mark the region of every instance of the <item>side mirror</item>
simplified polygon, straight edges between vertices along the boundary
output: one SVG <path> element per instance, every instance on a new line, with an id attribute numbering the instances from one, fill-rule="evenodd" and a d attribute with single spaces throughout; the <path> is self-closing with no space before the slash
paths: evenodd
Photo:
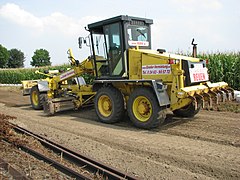
<path id="1" fill-rule="evenodd" d="M 84 37 L 79 37 L 78 40 L 79 48 L 81 49 L 82 48 L 83 38 Z"/>
<path id="2" fill-rule="evenodd" d="M 85 45 L 89 47 L 90 45 L 90 39 L 88 35 L 87 37 L 83 38 L 85 37 L 79 37 L 78 40 L 79 48 L 81 49 L 82 48 L 82 44 L 87 44 Z"/>

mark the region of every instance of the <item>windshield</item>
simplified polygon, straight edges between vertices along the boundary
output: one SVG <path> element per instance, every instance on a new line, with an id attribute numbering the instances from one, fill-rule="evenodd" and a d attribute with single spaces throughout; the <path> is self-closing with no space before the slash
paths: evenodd
<path id="1" fill-rule="evenodd" d="M 146 26 L 140 26 L 134 25 L 130 25 L 130 27 L 129 25 L 127 29 L 128 39 L 128 45 L 131 46 L 149 46 L 149 28 Z"/>

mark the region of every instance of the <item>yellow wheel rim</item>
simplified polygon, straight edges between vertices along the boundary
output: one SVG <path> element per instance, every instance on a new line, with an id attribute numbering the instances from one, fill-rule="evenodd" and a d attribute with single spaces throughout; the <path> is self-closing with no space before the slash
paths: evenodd
<path id="1" fill-rule="evenodd" d="M 32 101 L 35 106 L 37 106 L 39 102 L 38 95 L 39 94 L 35 91 L 33 91 L 32 94 Z"/>
<path id="2" fill-rule="evenodd" d="M 152 106 L 150 101 L 144 96 L 138 96 L 138 98 L 137 96 L 133 102 L 132 110 L 134 115 L 139 121 L 144 122 L 148 121 L 152 114 Z"/>
<path id="3" fill-rule="evenodd" d="M 105 117 L 109 117 L 111 115 L 112 111 L 112 102 L 110 98 L 106 95 L 103 95 L 99 98 L 98 103 L 98 109 L 101 115 Z"/>

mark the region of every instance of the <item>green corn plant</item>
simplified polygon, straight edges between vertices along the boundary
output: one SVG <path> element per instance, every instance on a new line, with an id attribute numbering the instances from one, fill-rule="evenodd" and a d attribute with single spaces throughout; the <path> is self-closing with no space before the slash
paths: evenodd
<path id="1" fill-rule="evenodd" d="M 240 78 L 240 52 L 229 52 L 223 53 L 217 52 L 215 53 L 210 53 L 204 54 L 206 53 L 200 53 L 198 57 L 204 59 L 208 59 L 209 64 L 208 65 L 210 80 L 213 82 L 225 81 L 226 82 L 233 88 L 239 90 L 240 88 L 240 82 L 239 84 Z"/>
<path id="2" fill-rule="evenodd" d="M 33 80 L 46 78 L 46 76 L 40 74 L 36 74 L 35 71 L 38 70 L 41 72 L 44 72 L 44 70 L 60 70 L 65 71 L 72 66 L 65 64 L 58 66 L 50 66 L 38 68 L 26 68 L 8 69 L 0 69 L 0 84 L 20 84 L 22 80 Z"/>

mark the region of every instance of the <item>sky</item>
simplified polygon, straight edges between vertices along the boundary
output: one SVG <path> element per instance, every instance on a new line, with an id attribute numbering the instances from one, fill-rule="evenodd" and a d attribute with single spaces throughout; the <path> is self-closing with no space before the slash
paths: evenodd
<path id="1" fill-rule="evenodd" d="M 191 42 L 193 37 L 198 45 L 198 52 L 217 52 L 240 51 L 240 0 L 146 0 L 123 0 L 119 1 L 109 0 L 37 0 L 0 0 L 0 44 L 9 49 L 16 48 L 24 52 L 26 58 L 24 63 L 25 67 L 31 67 L 30 62 L 35 50 L 43 48 L 49 51 L 52 64 L 57 65 L 68 63 L 67 50 L 72 47 L 75 58 L 81 61 L 85 59 L 90 53 L 89 48 L 85 47 L 81 49 L 78 48 L 78 37 L 86 37 L 89 33 L 83 28 L 91 23 L 120 15 L 126 15 L 153 19 L 152 32 L 152 49 L 156 49 L 160 48 L 172 53 L 177 52 L 192 52 Z"/>

